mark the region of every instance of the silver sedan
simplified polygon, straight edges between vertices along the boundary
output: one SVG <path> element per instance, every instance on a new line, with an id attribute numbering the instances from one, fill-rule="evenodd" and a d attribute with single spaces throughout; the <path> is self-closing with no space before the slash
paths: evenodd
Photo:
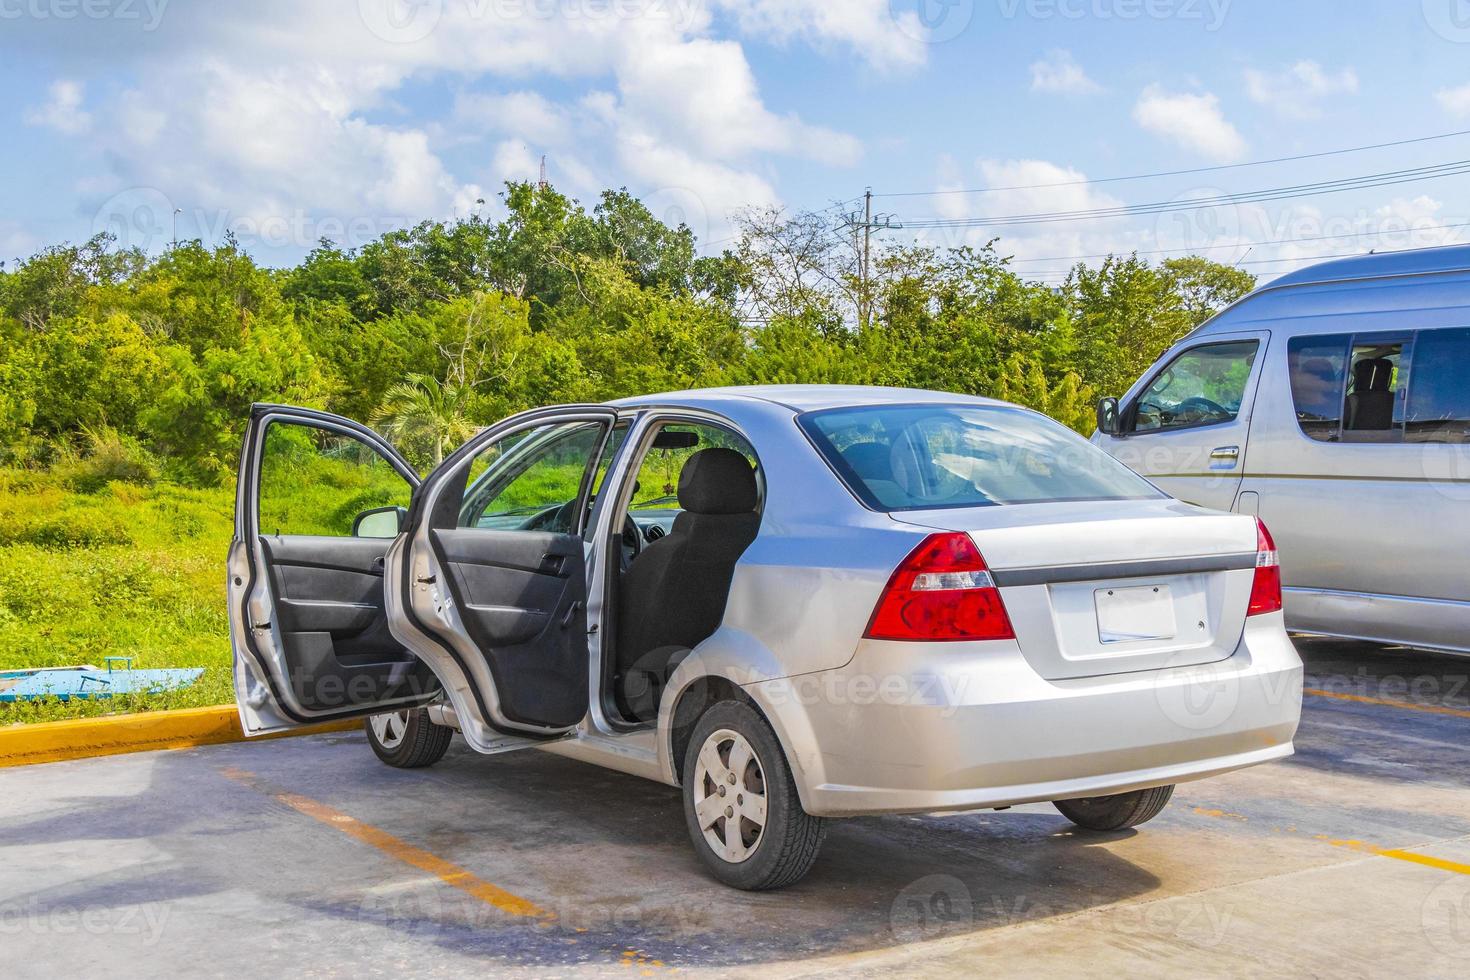
<path id="1" fill-rule="evenodd" d="M 457 732 L 480 753 L 539 748 L 681 787 L 692 844 L 717 879 L 743 889 L 775 888 L 796 881 L 814 864 L 829 819 L 849 815 L 979 809 L 1050 800 L 1079 827 L 1109 831 L 1144 823 L 1167 805 L 1174 784 L 1289 756 L 1300 712 L 1302 665 L 1284 631 L 1276 548 L 1259 520 L 1179 503 L 1044 415 L 1001 402 L 929 391 L 826 386 L 786 386 L 693 391 L 525 412 L 485 429 L 423 477 L 379 435 L 351 420 L 288 406 L 256 405 L 244 441 L 229 578 L 238 701 L 245 732 L 256 735 L 326 720 L 364 717 L 372 749 L 390 766 L 434 764 Z"/>

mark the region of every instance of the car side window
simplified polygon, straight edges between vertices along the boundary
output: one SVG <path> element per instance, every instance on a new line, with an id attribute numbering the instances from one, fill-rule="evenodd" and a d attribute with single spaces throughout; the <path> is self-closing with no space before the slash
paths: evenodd
<path id="1" fill-rule="evenodd" d="M 1131 432 L 1149 432 L 1217 424 L 1234 420 L 1238 415 L 1259 347 L 1257 340 L 1209 344 L 1186 350 L 1169 363 L 1147 386 L 1133 405 Z"/>
<path id="2" fill-rule="evenodd" d="M 670 422 L 660 426 L 650 447 L 640 462 L 636 485 L 629 509 L 649 514 L 659 511 L 674 513 L 680 509 L 678 498 L 678 480 L 684 465 L 691 456 L 703 449 L 716 448 L 729 448 L 741 453 L 756 471 L 758 486 L 761 482 L 760 465 L 752 447 L 742 436 L 720 426 L 697 423 Z"/>
<path id="3" fill-rule="evenodd" d="M 459 512 L 458 527 L 564 533 L 575 533 L 583 523 L 575 508 L 591 461 L 602 447 L 606 427 L 602 422 L 576 421 L 546 424 L 517 432 L 482 447 L 470 464 L 467 486 Z"/>
<path id="4" fill-rule="evenodd" d="M 1351 336 L 1337 335 L 1299 337 L 1291 339 L 1288 345 L 1288 363 L 1294 408 L 1299 426 L 1304 434 L 1317 441 L 1337 441 L 1340 437 L 1349 351 Z"/>
<path id="5" fill-rule="evenodd" d="M 264 535 L 292 535 L 392 537 L 398 532 L 399 508 L 408 508 L 413 488 L 385 457 L 357 438 L 311 425 L 274 421 L 269 423 L 263 439 L 259 463 L 258 527 Z"/>
<path id="6" fill-rule="evenodd" d="M 1397 442 L 1402 437 L 1408 366 L 1412 344 L 1407 338 L 1378 338 L 1362 335 L 1354 335 L 1346 382 L 1346 396 L 1344 400 L 1342 441 Z"/>
<path id="7" fill-rule="evenodd" d="M 1408 392 L 1404 441 L 1420 443 L 1464 443 L 1470 440 L 1470 329 L 1425 330 L 1416 335 L 1413 374 Z"/>

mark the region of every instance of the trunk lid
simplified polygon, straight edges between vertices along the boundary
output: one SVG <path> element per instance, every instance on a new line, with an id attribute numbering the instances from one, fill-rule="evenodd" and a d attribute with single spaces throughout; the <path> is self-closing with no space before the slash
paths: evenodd
<path id="1" fill-rule="evenodd" d="M 895 521 L 929 529 L 967 532 L 980 550 L 1002 595 L 1024 657 L 1043 678 L 1055 680 L 1212 663 L 1229 657 L 1238 646 L 1244 627 L 1255 566 L 1256 528 L 1253 518 L 1207 510 L 1172 500 L 1024 504 L 893 513 Z"/>

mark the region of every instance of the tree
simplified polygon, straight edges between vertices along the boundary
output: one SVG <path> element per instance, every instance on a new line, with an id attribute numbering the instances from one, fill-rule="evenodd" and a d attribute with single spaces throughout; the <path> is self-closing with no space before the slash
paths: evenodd
<path id="1" fill-rule="evenodd" d="M 381 405 L 372 417 L 373 424 L 402 451 L 412 459 L 437 467 L 443 460 L 447 449 L 467 439 L 477 428 L 469 416 L 471 389 L 465 386 L 445 384 L 430 376 L 414 374 L 389 389 Z"/>
<path id="2" fill-rule="evenodd" d="M 1197 256 L 1167 259 L 1162 264 L 1163 271 L 1170 281 L 1173 289 L 1179 296 L 1193 326 L 1198 326 L 1215 314 L 1242 298 L 1256 287 L 1256 277 L 1250 273 Z"/>

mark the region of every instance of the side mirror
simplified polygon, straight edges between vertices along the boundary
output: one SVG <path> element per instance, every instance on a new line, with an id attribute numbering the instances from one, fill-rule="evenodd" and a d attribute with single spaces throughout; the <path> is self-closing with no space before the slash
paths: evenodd
<path id="1" fill-rule="evenodd" d="M 396 536 L 402 529 L 408 513 L 406 508 L 401 506 L 387 506 L 368 510 L 356 515 L 350 532 L 353 537 L 368 538 L 391 538 Z"/>
<path id="2" fill-rule="evenodd" d="M 1105 435 L 1115 436 L 1119 434 L 1119 403 L 1116 397 L 1102 397 L 1098 403 L 1096 413 L 1096 422 L 1097 430 Z"/>

